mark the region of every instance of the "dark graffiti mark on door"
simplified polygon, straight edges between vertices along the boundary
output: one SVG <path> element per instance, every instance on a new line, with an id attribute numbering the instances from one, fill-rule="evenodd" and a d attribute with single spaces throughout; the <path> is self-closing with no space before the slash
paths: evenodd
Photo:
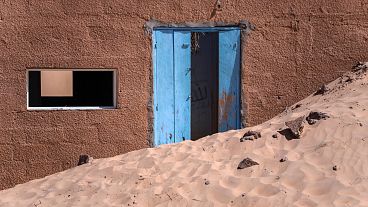
<path id="1" fill-rule="evenodd" d="M 195 83 L 193 88 L 191 92 L 193 96 L 192 98 L 192 102 L 198 102 L 206 100 L 208 97 L 207 87 L 207 83 L 205 82 L 197 82 L 199 83 Z"/>

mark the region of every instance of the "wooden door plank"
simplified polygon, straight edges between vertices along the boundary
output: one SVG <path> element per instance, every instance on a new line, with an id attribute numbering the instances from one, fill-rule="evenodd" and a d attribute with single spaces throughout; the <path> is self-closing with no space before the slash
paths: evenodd
<path id="1" fill-rule="evenodd" d="M 219 132 L 240 128 L 240 30 L 236 29 L 237 30 L 223 31 L 219 31 L 219 99 L 218 122 L 219 126 L 218 128 Z"/>
<path id="2" fill-rule="evenodd" d="M 157 146 L 163 144 L 173 143 L 175 130 L 174 125 L 174 80 L 173 35 L 173 30 L 166 30 L 164 31 L 154 31 L 154 39 L 153 43 L 154 57 L 154 122 L 154 145 Z"/>
<path id="3" fill-rule="evenodd" d="M 174 71 L 175 77 L 174 81 L 175 99 L 175 142 L 179 142 L 191 139 L 191 123 L 190 125 L 191 117 L 191 74 L 190 70 L 191 64 L 191 31 L 174 31 Z"/>

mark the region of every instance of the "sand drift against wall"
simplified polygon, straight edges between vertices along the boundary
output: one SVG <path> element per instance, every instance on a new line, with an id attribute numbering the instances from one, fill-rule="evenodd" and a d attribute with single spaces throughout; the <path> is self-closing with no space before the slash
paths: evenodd
<path id="1" fill-rule="evenodd" d="M 186 141 L 178 144 L 164 145 L 157 148 L 145 149 L 105 159 L 99 159 L 75 168 L 24 184 L 0 192 L 0 206 L 151 206 L 284 206 L 368 206 L 368 200 L 368 134 L 368 78 L 365 66 L 355 72 L 348 73 L 326 86 L 325 93 L 312 95 L 289 108 L 276 117 L 260 125 L 240 130 L 217 134 L 195 141 Z M 288 130 L 297 137 L 290 140 L 280 131 Z"/>

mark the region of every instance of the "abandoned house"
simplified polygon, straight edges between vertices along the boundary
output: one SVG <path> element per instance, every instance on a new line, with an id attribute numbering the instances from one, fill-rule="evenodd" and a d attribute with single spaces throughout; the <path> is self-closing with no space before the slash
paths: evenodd
<path id="1" fill-rule="evenodd" d="M 258 124 L 273 117 L 289 106 L 313 92 L 322 84 L 338 77 L 355 62 L 368 59 L 368 3 L 363 0 L 310 1 L 220 0 L 194 1 L 162 0 L 119 0 L 2 0 L 0 7 L 0 189 L 6 188 L 76 166 L 80 154 L 87 154 L 95 158 L 108 157 L 139 149 L 188 140 L 195 140 L 211 134 Z"/>

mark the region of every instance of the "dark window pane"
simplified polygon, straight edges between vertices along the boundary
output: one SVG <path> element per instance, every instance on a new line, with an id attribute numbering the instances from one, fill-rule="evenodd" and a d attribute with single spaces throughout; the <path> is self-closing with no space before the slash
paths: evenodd
<path id="1" fill-rule="evenodd" d="M 114 79 L 114 71 L 73 71 L 73 97 L 41 97 L 41 84 L 40 71 L 29 71 L 28 89 L 29 91 L 29 107 L 110 107 L 114 106 L 114 85 L 113 87 Z"/>

